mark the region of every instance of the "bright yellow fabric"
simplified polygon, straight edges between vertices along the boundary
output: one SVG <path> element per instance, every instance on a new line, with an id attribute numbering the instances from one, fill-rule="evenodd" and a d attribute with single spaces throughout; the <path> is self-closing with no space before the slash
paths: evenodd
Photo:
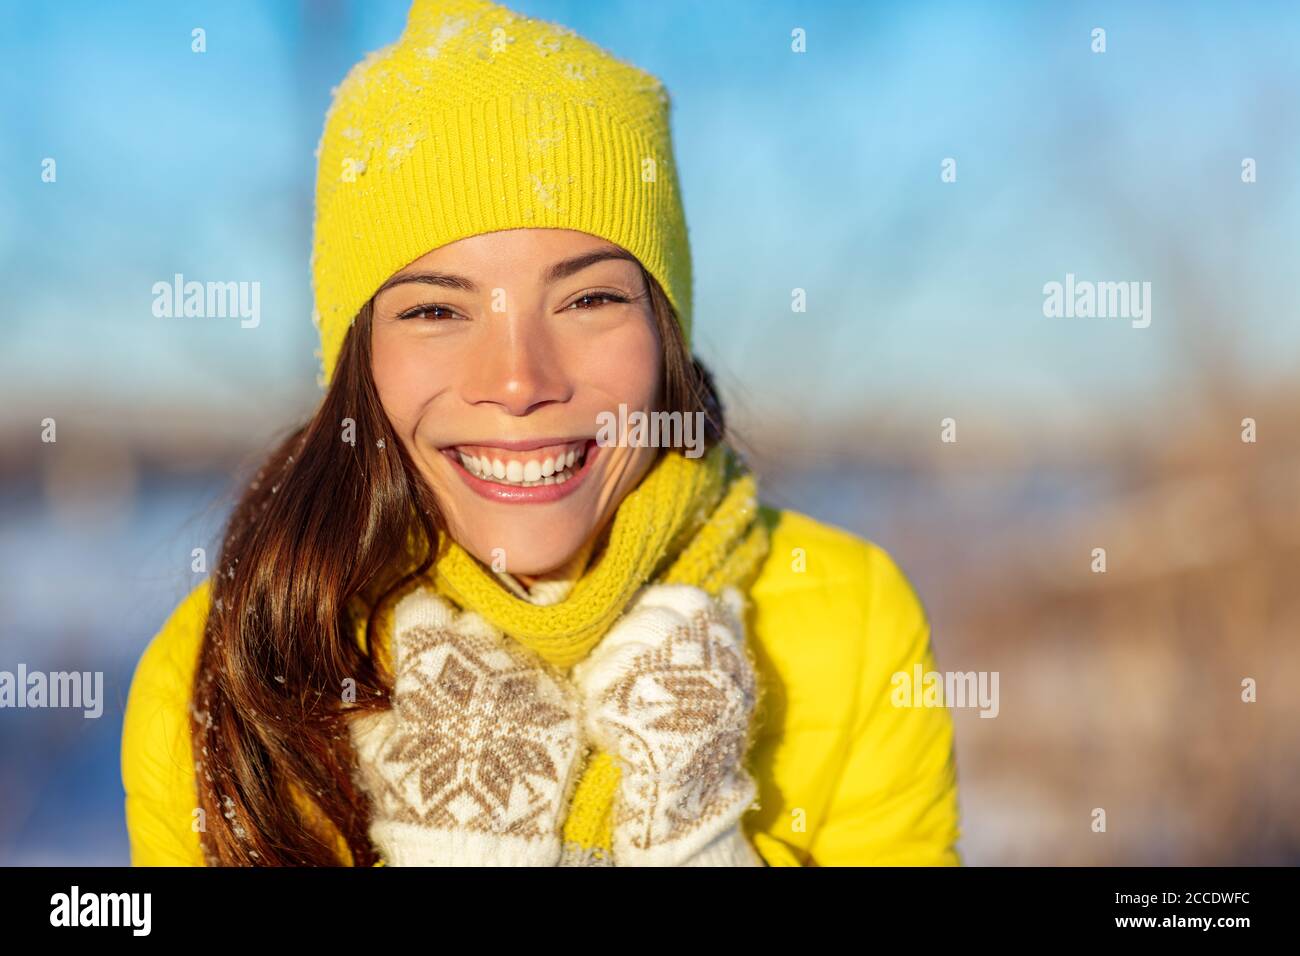
<path id="1" fill-rule="evenodd" d="M 750 754 L 758 773 L 761 809 L 746 819 L 746 828 L 769 863 L 776 853 L 769 841 L 779 841 L 797 860 L 818 865 L 958 865 L 959 814 L 952 717 L 946 708 L 895 708 L 890 698 L 892 676 L 920 664 L 924 673 L 937 669 L 927 616 L 908 579 L 886 552 L 874 544 L 794 512 L 763 510 L 772 528 L 772 551 L 751 595 L 757 610 L 752 631 L 767 689 L 763 735 Z"/>
<path id="2" fill-rule="evenodd" d="M 210 582 L 205 579 L 180 603 L 145 650 L 136 668 L 124 715 L 121 764 L 125 794 L 125 812 L 133 865 L 182 866 L 205 866 L 200 849 L 197 810 L 198 802 L 189 728 L 190 693 L 210 599 Z"/>
<path id="3" fill-rule="evenodd" d="M 748 628 L 764 688 L 757 717 L 761 724 L 749 761 L 759 787 L 758 807 L 741 819 L 759 854 L 771 865 L 958 865 L 959 812 L 951 714 L 944 708 L 895 708 L 890 701 L 890 678 L 920 662 L 924 671 L 937 670 L 926 615 L 906 577 L 880 547 L 796 512 L 762 508 L 759 513 L 769 530 L 771 549 L 752 588 L 753 608 Z M 188 698 L 209 596 L 204 582 L 178 607 L 141 657 L 129 695 L 123 733 L 122 765 L 132 862 L 137 865 L 204 865 L 197 834 L 192 828 L 195 785 L 188 733 Z"/>
<path id="4" fill-rule="evenodd" d="M 487 0 L 414 0 L 401 38 L 355 65 L 336 90 L 319 143 L 311 269 L 324 385 L 331 379 L 344 337 L 361 306 L 396 272 L 433 249 L 468 236 L 511 228 L 565 228 L 600 236 L 629 250 L 663 286 L 689 344 L 692 308 L 691 262 L 688 237 L 671 139 L 669 94 L 656 77 L 616 58 L 563 26 L 522 16 Z"/>

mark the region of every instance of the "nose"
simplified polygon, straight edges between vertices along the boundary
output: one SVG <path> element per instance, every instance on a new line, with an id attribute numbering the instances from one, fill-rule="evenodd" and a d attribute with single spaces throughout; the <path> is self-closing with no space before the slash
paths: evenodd
<path id="1" fill-rule="evenodd" d="M 572 396 L 572 388 L 552 334 L 541 310 L 511 310 L 504 313 L 488 313 L 485 334 L 478 338 L 476 352 L 470 359 L 472 366 L 465 379 L 464 396 L 470 404 L 496 404 L 512 416 L 523 416 L 549 403 L 566 401 Z"/>

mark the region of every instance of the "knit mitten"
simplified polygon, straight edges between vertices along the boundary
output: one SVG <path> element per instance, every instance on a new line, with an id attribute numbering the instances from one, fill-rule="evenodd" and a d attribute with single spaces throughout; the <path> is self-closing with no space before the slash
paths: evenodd
<path id="1" fill-rule="evenodd" d="M 538 656 L 502 634 L 475 613 L 458 611 L 428 588 L 406 596 L 395 609 L 393 632 L 394 686 L 390 710 L 354 719 L 352 729 L 361 780 L 374 802 L 371 838 L 389 865 L 556 866 L 561 853 L 560 826 L 577 779 L 575 771 L 582 751 L 579 696 L 569 683 Z"/>
<path id="2" fill-rule="evenodd" d="M 756 798 L 757 785 L 744 766 L 749 727 L 756 703 L 756 675 L 745 646 L 740 594 L 730 587 L 717 600 L 699 588 L 683 585 L 650 585 L 590 655 L 570 675 L 585 699 L 585 728 L 590 739 L 620 760 L 621 776 L 614 812 L 613 852 L 617 866 L 763 866 L 738 822 Z"/>

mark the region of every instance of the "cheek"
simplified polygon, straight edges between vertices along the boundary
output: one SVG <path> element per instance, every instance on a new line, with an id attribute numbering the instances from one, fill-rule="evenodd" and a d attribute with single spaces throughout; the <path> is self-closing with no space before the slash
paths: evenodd
<path id="1" fill-rule="evenodd" d="M 384 335 L 377 332 L 372 339 L 372 374 L 381 404 L 399 434 L 405 438 L 417 424 L 422 409 L 434 395 L 438 382 L 443 381 L 442 372 L 418 346 L 399 335 Z"/>
<path id="2" fill-rule="evenodd" d="M 604 395 L 612 396 L 633 406 L 646 406 L 653 403 L 661 376 L 661 355 L 658 337 L 650 319 L 643 323 L 629 323 L 627 327 L 585 343 L 583 359 L 575 365 L 586 384 Z"/>

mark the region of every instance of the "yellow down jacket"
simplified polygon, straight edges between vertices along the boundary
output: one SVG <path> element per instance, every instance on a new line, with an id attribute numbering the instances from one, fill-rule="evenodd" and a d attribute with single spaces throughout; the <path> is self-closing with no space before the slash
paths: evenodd
<path id="1" fill-rule="evenodd" d="M 899 707 L 890 702 L 894 674 L 937 671 L 926 613 L 904 574 L 880 547 L 794 511 L 762 508 L 773 545 L 752 590 L 754 610 L 749 633 L 766 693 L 763 721 L 748 764 L 759 786 L 758 806 L 742 817 L 744 829 L 765 861 L 771 866 L 958 865 L 959 814 L 952 718 L 946 707 Z M 189 698 L 210 594 L 205 580 L 183 600 L 145 650 L 135 672 L 125 711 L 121 756 L 126 818 L 133 865 L 205 865 L 194 824 L 197 801 L 188 719 Z"/>

